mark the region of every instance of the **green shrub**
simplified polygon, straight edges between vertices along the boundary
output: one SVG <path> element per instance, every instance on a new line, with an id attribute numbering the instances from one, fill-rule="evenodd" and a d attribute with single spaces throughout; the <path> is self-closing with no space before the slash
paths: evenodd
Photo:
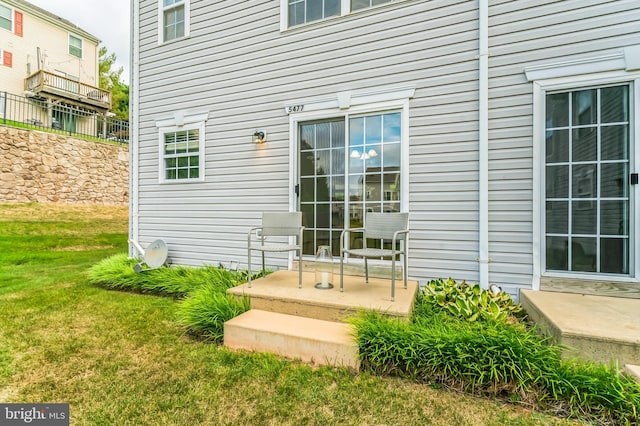
<path id="1" fill-rule="evenodd" d="M 119 254 L 106 259 L 93 266 L 89 271 L 89 279 L 91 283 L 110 289 L 133 291 L 152 294 L 169 295 L 176 297 L 184 297 L 194 290 L 206 284 L 211 283 L 224 290 L 239 284 L 243 278 L 241 273 L 233 272 L 220 267 L 206 266 L 202 267 L 174 266 L 148 270 L 138 273 L 133 270 L 133 266 L 140 262 L 140 259 L 130 259 L 124 254 Z"/>
<path id="2" fill-rule="evenodd" d="M 418 298 L 412 322 L 403 322 L 373 313 L 364 313 L 353 319 L 363 367 L 380 374 L 396 375 L 422 381 L 439 383 L 456 389 L 502 397 L 514 401 L 519 401 L 555 412 L 609 424 L 637 424 L 637 414 L 640 410 L 640 385 L 627 376 L 619 374 L 616 368 L 593 363 L 561 360 L 561 347 L 551 344 L 550 338 L 544 336 L 520 323 L 481 321 L 470 322 L 437 307 L 424 298 Z"/>
<path id="3" fill-rule="evenodd" d="M 200 287 L 196 290 L 186 299 L 181 302 L 178 310 L 179 322 L 188 327 L 191 332 L 217 342 L 223 341 L 223 326 L 225 322 L 249 310 L 250 308 L 249 299 L 245 297 L 239 299 L 233 296 L 227 295 L 220 287 L 213 284 L 207 284 Z"/>
<path id="4" fill-rule="evenodd" d="M 501 291 L 495 293 L 486 289 L 481 289 L 479 284 L 471 285 L 463 282 L 459 284 L 450 278 L 446 280 L 440 279 L 429 281 L 422 290 L 422 297 L 433 305 L 445 310 L 452 315 L 471 321 L 481 320 L 502 322 L 507 320 L 510 315 L 516 315 L 522 312 L 522 308 L 519 304 L 515 304 L 509 294 Z"/>

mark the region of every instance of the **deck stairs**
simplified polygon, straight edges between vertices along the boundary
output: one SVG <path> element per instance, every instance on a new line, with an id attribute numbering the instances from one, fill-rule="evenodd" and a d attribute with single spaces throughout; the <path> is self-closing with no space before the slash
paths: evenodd
<path id="1" fill-rule="evenodd" d="M 224 326 L 224 345 L 230 348 L 270 353 L 316 365 L 327 365 L 359 369 L 359 356 L 353 328 L 345 320 L 362 309 L 373 309 L 394 317 L 409 318 L 418 286 L 418 282 L 410 282 L 406 291 L 403 287 L 402 281 L 396 282 L 396 298 L 394 302 L 390 301 L 390 279 L 370 278 L 369 284 L 365 284 L 362 276 L 345 276 L 345 292 L 340 292 L 336 281 L 334 289 L 324 290 L 315 288 L 315 273 L 303 272 L 303 284 L 300 290 L 297 285 L 297 271 L 278 271 L 254 281 L 250 289 L 246 284 L 230 289 L 229 293 L 237 297 L 250 296 L 251 310 L 226 322 Z"/>

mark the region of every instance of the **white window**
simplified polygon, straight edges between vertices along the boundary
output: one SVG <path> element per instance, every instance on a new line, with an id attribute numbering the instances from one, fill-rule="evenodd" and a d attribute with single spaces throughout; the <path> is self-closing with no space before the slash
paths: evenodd
<path id="1" fill-rule="evenodd" d="M 533 236 L 535 249 L 533 254 L 534 288 L 539 288 L 542 278 L 585 278 L 626 282 L 638 282 L 640 255 L 638 248 L 637 228 L 640 223 L 640 205 L 635 182 L 640 155 L 637 145 L 640 139 L 640 62 L 635 62 L 640 45 L 611 55 L 525 67 L 526 78 L 533 83 L 534 139 L 533 160 L 533 203 L 534 207 Z"/>
<path id="2" fill-rule="evenodd" d="M 176 181 L 202 181 L 204 176 L 203 170 L 204 148 L 204 125 L 195 124 L 178 128 L 173 128 L 161 129 L 160 136 L 162 163 L 161 181 L 167 182 Z"/>
<path id="3" fill-rule="evenodd" d="M 165 42 L 186 37 L 189 35 L 189 0 L 160 0 L 159 37 L 161 42 Z"/>
<path id="4" fill-rule="evenodd" d="M 83 58 L 83 43 L 81 38 L 73 35 L 74 34 L 69 34 L 69 45 L 68 50 L 69 54 L 70 54 L 79 58 Z"/>
<path id="5" fill-rule="evenodd" d="M 340 0 L 288 0 L 288 25 L 293 26 L 307 23 L 327 18 L 333 16 L 340 15 L 341 9 L 341 4 Z"/>
<path id="6" fill-rule="evenodd" d="M 393 0 L 351 0 L 351 10 L 354 11 L 356 10 L 368 8 L 382 4 L 391 2 Z"/>
<path id="7" fill-rule="evenodd" d="M 281 30 L 285 30 L 288 28 L 319 21 L 333 17 L 348 15 L 349 13 L 358 11 L 389 3 L 395 3 L 404 0 L 281 0 Z"/>
<path id="8" fill-rule="evenodd" d="M 13 31 L 13 13 L 12 9 L 4 5 L 0 4 L 0 27 L 9 31 Z"/>

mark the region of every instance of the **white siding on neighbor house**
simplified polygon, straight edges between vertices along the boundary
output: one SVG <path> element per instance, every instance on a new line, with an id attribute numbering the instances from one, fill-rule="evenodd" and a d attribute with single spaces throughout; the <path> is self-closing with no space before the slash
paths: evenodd
<path id="1" fill-rule="evenodd" d="M 624 46 L 637 44 L 640 36 L 640 3 L 636 0 L 608 1 L 585 0 L 547 1 L 534 0 L 490 1 L 490 60 L 489 125 L 490 253 L 490 280 L 514 293 L 517 288 L 531 287 L 533 268 L 533 207 L 532 199 L 533 183 L 533 125 L 532 88 L 524 74 L 524 67 L 620 52 Z"/>
<path id="2" fill-rule="evenodd" d="M 289 145 L 292 138 L 284 105 L 287 101 L 330 95 L 342 91 L 411 84 L 416 92 L 410 102 L 409 145 L 409 202 L 411 234 L 410 276 L 419 278 L 452 277 L 477 281 L 478 232 L 477 75 L 478 15 L 475 1 L 404 1 L 281 32 L 279 2 L 264 0 L 213 2 L 192 0 L 190 38 L 157 45 L 157 0 L 141 0 L 140 5 L 140 43 L 139 240 L 145 245 L 157 237 L 167 240 L 174 263 L 195 264 L 236 261 L 246 265 L 246 230 L 258 224 L 261 210 L 288 210 L 291 191 Z M 206 131 L 206 178 L 204 183 L 158 184 L 158 131 L 154 121 L 179 109 L 210 110 Z M 269 142 L 259 148 L 249 142 L 255 128 L 266 128 Z M 285 256 L 273 266 L 286 267 Z"/>

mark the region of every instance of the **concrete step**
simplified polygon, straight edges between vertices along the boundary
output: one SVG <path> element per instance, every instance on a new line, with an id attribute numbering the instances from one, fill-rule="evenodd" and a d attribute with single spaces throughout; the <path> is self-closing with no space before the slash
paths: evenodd
<path id="1" fill-rule="evenodd" d="M 353 336 L 353 331 L 351 326 L 345 323 L 320 320 L 273 312 L 252 309 L 247 312 L 226 322 L 224 326 L 224 345 L 230 348 L 261 352 L 267 352 L 317 365 L 326 365 L 347 367 L 355 369 L 359 369 L 358 347 Z"/>
<path id="2" fill-rule="evenodd" d="M 579 357 L 604 363 L 616 362 L 621 366 L 628 364 L 640 366 L 640 299 L 635 299 L 542 291 L 522 290 L 520 294 L 520 302 L 532 320 L 545 332 L 553 337 L 555 341 L 567 347 L 563 354 L 568 357 Z"/>
<path id="3" fill-rule="evenodd" d="M 633 377 L 634 377 L 636 381 L 640 383 L 640 365 L 636 365 L 628 364 L 626 365 L 625 366 L 625 371 Z"/>
<path id="4" fill-rule="evenodd" d="M 374 310 L 393 317 L 408 318 L 412 311 L 418 288 L 418 282 L 409 280 L 407 289 L 405 289 L 402 280 L 396 280 L 395 301 L 390 300 L 390 279 L 370 278 L 368 285 L 363 277 L 344 275 L 344 292 L 339 291 L 339 274 L 334 275 L 333 289 L 315 289 L 315 272 L 303 272 L 302 288 L 298 288 L 298 272 L 282 270 L 252 281 L 251 289 L 245 284 L 229 289 L 227 293 L 238 297 L 249 296 L 251 308 L 255 309 L 324 320 L 339 322 L 363 309 Z"/>

